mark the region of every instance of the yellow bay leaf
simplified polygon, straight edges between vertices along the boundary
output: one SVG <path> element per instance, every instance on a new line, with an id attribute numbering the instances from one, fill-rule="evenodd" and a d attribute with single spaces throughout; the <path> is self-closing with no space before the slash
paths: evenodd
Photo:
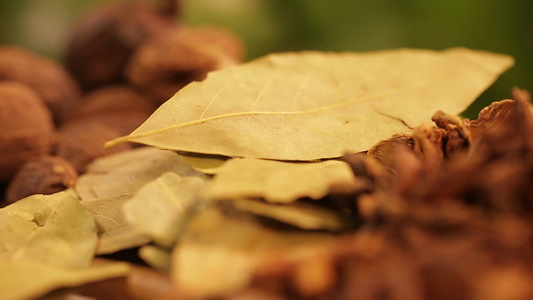
<path id="1" fill-rule="evenodd" d="M 89 266 L 93 258 L 97 240 L 95 224 L 93 218 L 84 208 L 77 199 L 68 193 L 61 192 L 51 195 L 34 195 L 20 200 L 0 210 L 0 261 L 7 262 L 35 262 L 63 267 L 84 267 Z"/>
<path id="2" fill-rule="evenodd" d="M 269 202 L 278 203 L 290 203 L 304 197 L 319 199 L 332 192 L 345 194 L 355 191 L 360 187 L 348 164 L 335 160 L 313 163 L 294 163 L 246 158 L 236 158 L 228 161 L 219 169 L 207 196 L 217 200 L 229 200 L 239 198 L 263 198 Z"/>
<path id="3" fill-rule="evenodd" d="M 439 109 L 451 114 L 458 114 L 468 107 L 497 77 L 514 63 L 510 56 L 458 48 L 442 51 L 403 49 L 364 53 L 331 53 L 309 52 L 272 54 L 242 65 L 210 73 L 204 81 L 191 83 L 165 103 L 142 125 L 128 136 L 109 142 L 108 147 L 122 142 L 131 141 L 173 150 L 220 155 L 285 160 L 311 160 L 341 156 L 347 152 L 357 152 L 366 150 L 379 141 L 396 133 L 405 132 L 425 121 L 429 122 L 432 114 Z"/>
<path id="4" fill-rule="evenodd" d="M 237 209 L 272 219 L 304 229 L 308 229 L 313 230 L 322 229 L 334 231 L 339 231 L 343 229 L 347 226 L 341 217 L 335 212 L 319 206 L 297 202 L 289 204 L 279 205 L 270 204 L 259 201 L 247 199 L 238 199 L 231 202 Z"/>
<path id="5" fill-rule="evenodd" d="M 213 175 L 217 173 L 220 168 L 225 163 L 227 159 L 217 158 L 219 157 L 201 156 L 195 156 L 181 155 L 184 161 L 196 170 L 205 174 Z"/>
<path id="6" fill-rule="evenodd" d="M 124 215 L 129 224 L 135 228 L 138 232 L 150 238 L 157 244 L 167 248 L 172 247 L 174 243 L 181 224 L 186 216 L 189 209 L 194 203 L 200 199 L 202 191 L 206 183 L 206 179 L 199 177 L 183 177 L 174 173 L 169 172 L 148 183 L 139 190 L 134 197 L 123 206 Z"/>
<path id="7" fill-rule="evenodd" d="M 81 201 L 81 203 L 94 218 L 98 233 L 98 241 L 96 254 L 104 254 L 113 253 L 117 251 L 147 244 L 150 240 L 133 229 L 131 225 L 126 222 L 122 209 L 124 204 L 133 197 L 133 194 L 122 194 L 122 195 L 90 201 Z"/>
<path id="8" fill-rule="evenodd" d="M 237 291 L 248 284 L 257 267 L 281 253 L 286 261 L 297 261 L 308 258 L 328 250 L 335 241 L 335 236 L 330 234 L 299 232 L 282 232 L 264 227 L 253 221 L 242 218 L 227 216 L 215 207 L 211 207 L 197 214 L 189 224 L 186 231 L 173 251 L 171 259 L 171 277 L 178 289 L 195 298 L 223 296 Z"/>
<path id="9" fill-rule="evenodd" d="M 173 172 L 187 176 L 198 176 L 203 174 L 195 171 L 192 167 L 185 163 L 181 157 L 175 153 L 170 151 L 166 151 L 151 147 L 145 147 L 123 152 L 97 159 L 88 166 L 87 173 L 81 176 L 76 184 L 75 189 L 82 200 L 98 199 L 111 197 L 135 192 L 144 184 L 158 177 L 165 172 Z"/>
<path id="10" fill-rule="evenodd" d="M 151 245 L 147 245 L 140 248 L 138 253 L 141 258 L 148 264 L 153 268 L 160 271 L 167 272 L 169 271 L 171 262 L 171 255 L 169 250 L 163 249 L 159 247 Z"/>
<path id="11" fill-rule="evenodd" d="M 57 266 L 26 262 L 10 262 L 0 261 L 0 295 L 1 299 L 10 300 L 34 299 L 58 288 L 78 286 L 89 282 L 93 282 L 126 275 L 129 270 L 129 266 L 124 263 L 112 263 L 96 265 L 87 268 L 75 269 L 63 268 Z"/>

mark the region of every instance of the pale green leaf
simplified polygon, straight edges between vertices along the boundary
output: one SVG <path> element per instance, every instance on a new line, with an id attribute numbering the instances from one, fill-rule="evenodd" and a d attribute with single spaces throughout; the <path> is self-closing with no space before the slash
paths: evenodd
<path id="1" fill-rule="evenodd" d="M 87 173 L 80 177 L 75 187 L 82 200 L 98 199 L 111 197 L 123 194 L 133 193 L 146 183 L 158 177 L 165 172 L 174 172 L 186 176 L 198 176 L 202 174 L 197 172 L 185 162 L 180 156 L 173 152 L 150 147 L 141 148 L 122 152 L 95 160 L 88 168 Z"/>
<path id="2" fill-rule="evenodd" d="M 92 266 L 88 268 L 76 269 L 61 268 L 61 267 L 36 263 L 24 262 L 10 262 L 0 261 L 0 297 L 5 300 L 34 299 L 56 289 L 63 287 L 72 287 L 81 285 L 86 283 L 98 281 L 116 277 L 125 276 L 129 270 L 129 266 L 124 263 L 112 263 Z"/>
<path id="3" fill-rule="evenodd" d="M 201 198 L 201 194 L 206 184 L 206 179 L 199 177 L 183 177 L 174 173 L 166 173 L 142 187 L 130 201 L 126 203 L 123 207 L 124 214 L 128 223 L 132 226 L 140 233 L 151 238 L 155 243 L 168 248 L 172 247 L 174 243 L 181 224 L 186 216 L 189 209 L 193 204 Z"/>
<path id="4" fill-rule="evenodd" d="M 364 53 L 331 53 L 309 52 L 272 54 L 242 65 L 210 73 L 204 81 L 191 83 L 165 103 L 142 125 L 128 136 L 109 142 L 107 146 L 129 141 L 147 144 L 166 149 L 219 155 L 286 160 L 312 160 L 342 156 L 345 152 L 356 152 L 367 150 L 377 142 L 395 133 L 406 132 L 424 122 L 430 122 L 431 114 L 440 109 L 449 114 L 458 114 L 468 107 L 499 75 L 514 63 L 510 56 L 458 48 L 442 51 L 403 49 Z"/>
<path id="5" fill-rule="evenodd" d="M 98 232 L 98 241 L 96 254 L 106 254 L 147 244 L 150 240 L 146 237 L 140 234 L 129 225 L 126 221 L 122 209 L 124 204 L 133 197 L 133 194 L 125 194 L 117 196 L 96 200 L 80 202 L 94 218 Z"/>
<path id="6" fill-rule="evenodd" d="M 236 158 L 228 161 L 219 169 L 214 179 L 208 194 L 210 198 L 217 200 L 229 200 L 239 198 L 263 198 L 269 202 L 278 203 L 290 203 L 304 197 L 319 199 L 331 193 L 340 193 L 345 194 L 356 191 L 360 186 L 348 164 L 335 160 L 313 163 L 294 163 L 246 158 Z"/>
<path id="7" fill-rule="evenodd" d="M 34 195 L 20 200 L 0 210 L 0 238 L 1 242 L 0 249 L 0 261 L 7 262 L 36 262 L 63 267 L 85 267 L 90 265 L 96 248 L 97 238 L 95 224 L 92 217 L 77 200 L 69 194 L 61 192 L 51 195 Z"/>

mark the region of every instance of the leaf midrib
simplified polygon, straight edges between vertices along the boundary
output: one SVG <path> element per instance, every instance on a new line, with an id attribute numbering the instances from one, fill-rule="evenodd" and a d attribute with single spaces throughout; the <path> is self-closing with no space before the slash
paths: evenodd
<path id="1" fill-rule="evenodd" d="M 172 130 L 189 127 L 217 120 L 245 116 L 270 115 L 278 116 L 289 115 L 302 115 L 311 114 L 344 107 L 352 104 L 390 95 L 403 90 L 407 90 L 416 87 L 429 84 L 433 80 L 425 79 L 418 82 L 395 87 L 385 91 L 348 100 L 326 106 L 306 110 L 296 111 L 249 111 L 224 114 L 183 123 L 165 127 L 133 135 L 132 134 L 109 141 L 105 144 L 105 148 L 109 148 L 136 138 L 141 138 L 152 135 L 161 133 Z M 398 120 L 399 118 L 389 115 L 385 115 Z"/>

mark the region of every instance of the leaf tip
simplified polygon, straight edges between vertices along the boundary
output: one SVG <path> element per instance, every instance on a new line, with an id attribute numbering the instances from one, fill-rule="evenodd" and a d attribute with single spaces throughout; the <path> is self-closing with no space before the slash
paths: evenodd
<path id="1" fill-rule="evenodd" d="M 104 144 L 104 149 L 108 149 L 124 143 L 129 141 L 129 136 L 123 136 L 109 141 Z"/>

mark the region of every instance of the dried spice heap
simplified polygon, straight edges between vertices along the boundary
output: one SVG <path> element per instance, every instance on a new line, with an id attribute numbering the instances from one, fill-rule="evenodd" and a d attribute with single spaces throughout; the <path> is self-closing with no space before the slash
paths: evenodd
<path id="1" fill-rule="evenodd" d="M 533 116 L 529 102 L 520 99 L 497 102 L 484 109 L 475 121 L 449 116 L 439 111 L 432 117 L 438 127 L 423 126 L 416 129 L 412 136 L 397 136 L 378 144 L 366 154 L 351 155 L 344 158 L 352 167 L 357 178 L 370 183 L 367 191 L 357 195 L 353 217 L 361 221 L 356 232 L 345 236 L 330 253 L 297 264 L 286 264 L 282 255 L 276 267 L 266 264 L 265 270 L 259 270 L 252 284 L 241 296 L 277 296 L 281 299 L 526 299 L 533 297 L 533 287 L 529 284 L 533 279 L 533 225 L 532 221 L 533 205 Z M 313 271 L 321 272 L 321 276 L 305 275 Z"/>
<path id="2" fill-rule="evenodd" d="M 67 65 L 76 81 L 58 64 L 17 47 L 0 47 L 0 73 L 0 125 L 10 130 L 0 133 L 0 188 L 5 195 L 0 207 L 0 292 L 5 299 L 66 299 L 91 297 L 98 299 L 360 299 L 390 300 L 447 299 L 486 300 L 533 299 L 533 112 L 529 93 L 515 88 L 512 100 L 497 101 L 481 111 L 476 121 L 457 116 L 514 61 L 507 55 L 457 48 L 442 51 L 403 49 L 364 53 L 335 53 L 309 52 L 273 54 L 235 67 L 244 57 L 243 43 L 230 32 L 216 28 L 191 29 L 173 24 L 180 11 L 180 1 L 155 1 L 151 2 L 123 2 L 97 8 L 79 23 L 67 52 Z M 139 142 L 155 147 L 137 147 Z"/>

